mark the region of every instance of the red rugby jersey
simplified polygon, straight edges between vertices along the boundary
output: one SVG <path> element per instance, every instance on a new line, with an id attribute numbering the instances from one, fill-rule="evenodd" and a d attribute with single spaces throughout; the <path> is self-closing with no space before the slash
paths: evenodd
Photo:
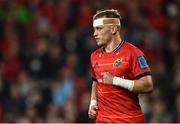
<path id="1" fill-rule="evenodd" d="M 110 85 L 104 85 L 102 82 L 102 73 L 107 71 L 112 73 L 114 75 L 122 78 L 131 80 L 140 78 L 147 75 L 151 75 L 151 72 L 149 67 L 146 62 L 144 55 L 138 48 L 127 42 L 123 41 L 122 41 L 117 48 L 113 51 L 109 53 L 104 52 L 103 48 L 101 48 L 92 53 L 91 57 L 92 75 L 92 79 L 97 82 L 98 98 L 98 113 L 96 118 L 96 122 L 143 122 L 144 118 L 140 107 L 138 98 L 138 94 L 136 93 L 131 92 L 118 86 Z"/>

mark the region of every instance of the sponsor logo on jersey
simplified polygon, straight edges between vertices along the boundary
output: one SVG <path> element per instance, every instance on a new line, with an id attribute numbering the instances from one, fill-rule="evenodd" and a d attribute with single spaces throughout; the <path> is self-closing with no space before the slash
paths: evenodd
<path id="1" fill-rule="evenodd" d="M 122 61 L 122 59 L 118 59 L 114 62 L 114 66 L 117 67 L 120 65 L 121 65 Z"/>
<path id="2" fill-rule="evenodd" d="M 99 63 L 97 62 L 96 62 L 93 67 L 95 68 L 99 67 Z"/>
<path id="3" fill-rule="evenodd" d="M 141 69 L 148 68 L 149 67 L 144 57 L 143 56 L 139 56 L 141 57 L 138 57 L 138 62 L 140 66 Z"/>

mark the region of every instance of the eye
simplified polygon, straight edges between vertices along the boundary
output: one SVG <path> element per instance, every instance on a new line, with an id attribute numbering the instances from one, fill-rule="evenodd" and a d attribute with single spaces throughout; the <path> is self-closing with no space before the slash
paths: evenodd
<path id="1" fill-rule="evenodd" d="M 99 30 L 98 31 L 102 29 L 102 27 L 96 27 L 95 30 Z"/>

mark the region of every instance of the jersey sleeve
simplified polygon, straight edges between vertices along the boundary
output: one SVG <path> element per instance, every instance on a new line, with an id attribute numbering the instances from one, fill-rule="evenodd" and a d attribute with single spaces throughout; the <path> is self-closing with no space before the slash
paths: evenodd
<path id="1" fill-rule="evenodd" d="M 131 72 L 133 73 L 134 77 L 134 79 L 140 79 L 140 78 L 145 76 L 148 75 L 152 75 L 151 71 L 147 62 L 145 56 L 143 52 L 137 48 L 132 52 L 131 59 Z"/>

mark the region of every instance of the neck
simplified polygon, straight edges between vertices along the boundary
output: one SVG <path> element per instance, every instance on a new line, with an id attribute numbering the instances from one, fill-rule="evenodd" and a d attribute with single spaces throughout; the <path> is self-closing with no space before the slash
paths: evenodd
<path id="1" fill-rule="evenodd" d="M 113 37 L 109 43 L 110 44 L 106 44 L 108 45 L 104 47 L 106 52 L 112 52 L 116 47 L 117 49 L 117 47 L 122 41 L 121 37 L 118 35 L 114 37 Z"/>

